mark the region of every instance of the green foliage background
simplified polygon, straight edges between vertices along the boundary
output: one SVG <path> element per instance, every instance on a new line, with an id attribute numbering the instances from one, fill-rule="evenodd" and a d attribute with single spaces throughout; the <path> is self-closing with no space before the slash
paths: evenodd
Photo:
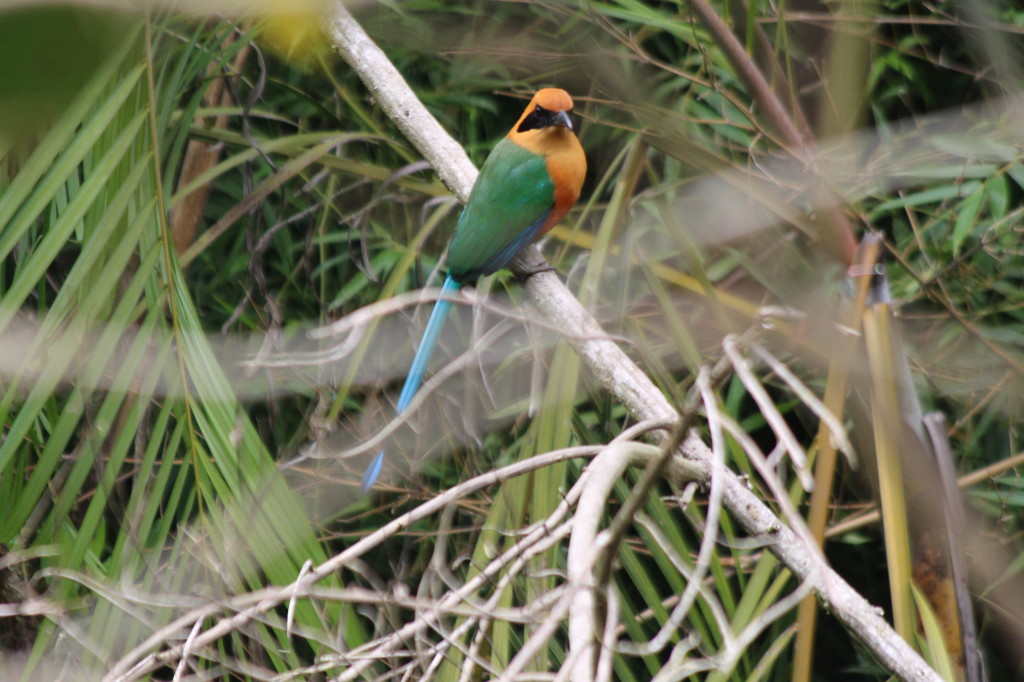
<path id="1" fill-rule="evenodd" d="M 178 645 L 196 621 L 208 630 L 244 604 L 230 599 L 289 581 L 395 517 L 472 475 L 559 448 L 607 443 L 632 422 L 624 409 L 585 374 L 572 352 L 541 324 L 526 329 L 519 285 L 508 272 L 480 284 L 497 307 L 460 311 L 440 354 L 448 361 L 493 327 L 503 340 L 444 386 L 388 444 L 387 484 L 367 498 L 357 492 L 366 454 L 340 456 L 381 429 L 425 318 L 424 306 L 391 310 L 335 363 L 250 369 L 253 355 L 323 349 L 335 342 L 309 339 L 307 332 L 399 293 L 438 283 L 443 250 L 457 210 L 448 193 L 312 25 L 274 15 L 235 22 L 153 13 L 146 17 L 84 9 L 25 9 L 0 13 L 0 288 L 0 501 L 0 602 L 34 606 L 0 620 L 5 668 L 28 677 L 62 674 L 96 679 L 131 650 Z M 570 220 L 542 244 L 547 258 L 672 399 L 681 402 L 697 370 L 721 357 L 720 338 L 757 325 L 754 307 L 779 304 L 807 312 L 810 323 L 775 330 L 770 343 L 820 395 L 826 373 L 821 329 L 848 295 L 827 234 L 803 188 L 808 176 L 784 159 L 789 146 L 686 2 L 419 2 L 361 6 L 356 14 L 430 110 L 479 165 L 537 86 L 558 85 L 574 93 L 590 165 L 584 198 Z M 916 385 L 924 406 L 944 412 L 961 475 L 1007 462 L 1018 452 L 1024 338 L 1021 227 L 1024 170 L 1014 104 L 1021 61 L 1014 47 L 1024 15 L 1013 3 L 989 5 L 990 21 L 956 3 L 891 2 L 787 7 L 717 3 L 795 121 L 850 142 L 842 151 L 859 172 L 836 177 L 850 224 L 883 237 Z M 272 608 L 192 656 L 190 674 L 238 680 L 333 675 L 345 668 L 338 656 L 401 626 L 411 607 L 328 595 L 353 585 L 435 600 L 449 578 L 470 581 L 527 526 L 552 514 L 585 462 L 572 460 L 479 492 L 393 536 L 321 586 L 325 594 Z M 748 544 L 726 515 L 702 596 L 670 641 L 693 637 L 717 679 L 790 679 L 794 614 L 775 620 L 727 666 L 718 657 L 729 637 L 715 608 L 737 633 L 796 585 L 772 555 Z M 702 499 L 680 506 L 666 481 L 618 548 L 616 573 L 626 640 L 647 641 L 668 618 L 698 551 L 707 512 Z M 987 589 L 1019 577 L 1024 481 L 1012 469 L 984 476 L 967 493 L 978 524 L 1012 559 L 975 587 L 991 679 L 1015 679 L 1022 666 L 987 607 Z M 802 215 L 753 225 L 717 225 L 697 198 L 700 178 L 733 166 L 755 171 Z M 457 680 L 468 648 L 493 673 L 515 656 L 536 625 L 501 619 L 457 635 L 459 616 L 437 627 L 457 642 L 431 674 Z M 868 525 L 837 535 L 826 548 L 834 566 L 874 603 L 888 603 L 881 530 Z M 820 619 L 816 679 L 886 679 L 886 672 L 831 619 Z M 565 569 L 564 546 L 555 544 L 504 583 L 480 590 L 505 608 L 528 606 L 556 587 Z M 769 453 L 774 438 L 740 380 L 730 375 L 716 388 L 724 410 Z M 169 217 L 192 186 L 211 185 L 195 247 L 176 253 Z M 817 422 L 783 382 L 762 374 L 791 427 L 809 447 Z M 614 658 L 615 679 L 650 679 L 668 664 L 670 648 Z M 178 179 L 189 141 L 208 141 L 219 162 L 183 191 Z M 835 524 L 868 504 L 864 483 L 852 475 L 836 485 Z M 564 663 L 565 639 L 559 632 L 531 665 L 544 672 Z M 730 439 L 728 464 L 768 495 L 740 445 Z M 714 201 L 772 208 L 773 200 L 739 189 Z M 423 675 L 419 662 L 397 655 L 371 668 Z M 229 99 L 213 105 L 202 98 L 216 79 L 228 79 Z M 175 662 L 153 659 L 147 673 L 165 680 Z M 181 616 L 184 630 L 159 630 Z M 40 42 L 70 49 L 38 52 Z"/>

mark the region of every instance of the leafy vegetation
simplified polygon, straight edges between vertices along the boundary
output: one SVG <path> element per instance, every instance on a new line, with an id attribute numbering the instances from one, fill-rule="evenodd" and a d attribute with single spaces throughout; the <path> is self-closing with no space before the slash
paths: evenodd
<path id="1" fill-rule="evenodd" d="M 587 464 L 610 443 L 637 438 L 644 429 L 530 304 L 514 274 L 503 272 L 479 283 L 473 305 L 459 306 L 419 408 L 387 434 L 385 483 L 367 497 L 358 486 L 427 316 L 422 287 L 437 286 L 457 203 L 348 65 L 333 55 L 310 17 L 274 14 L 241 20 L 30 8 L 0 13 L 0 51 L 23 58 L 40 39 L 75 44 L 49 65 L 12 57 L 0 82 L 0 600 L 4 667 L 29 678 L 326 678 L 495 679 L 512 667 L 539 676 L 576 665 L 559 603 L 568 593 L 569 549 Z M 1023 555 L 1020 390 L 1024 373 L 1024 259 L 1020 223 L 1024 185 L 1013 45 L 1024 15 L 1013 3 L 989 6 L 990 19 L 952 3 L 884 2 L 800 7 L 623 0 L 513 3 L 420 1 L 362 7 L 357 17 L 426 106 L 479 166 L 535 88 L 555 84 L 573 93 L 590 167 L 581 205 L 541 243 L 547 261 L 719 455 L 788 524 L 810 513 L 809 479 L 829 438 L 816 403 L 846 373 L 838 411 L 862 465 L 825 478 L 827 556 L 840 575 L 889 612 L 888 555 L 870 493 L 881 419 L 867 356 L 843 329 L 857 326 L 857 276 L 846 277 L 853 234 L 880 238 L 902 342 L 886 356 L 908 364 L 922 409 L 942 412 L 969 506 L 966 552 L 989 679 L 1015 679 L 1021 672 L 1019 624 L 1013 623 Z M 607 661 L 613 679 L 889 679 L 885 668 L 832 617 L 818 615 L 813 663 L 801 674 L 796 606 L 807 587 L 715 499 L 722 492 L 676 472 L 659 479 L 605 556 L 600 612 L 609 618 Z M 937 669 L 952 670 L 936 619 L 916 594 L 917 647 Z M 617 477 L 600 521 L 611 525 L 643 475 L 639 465 Z M 726 19 L 739 41 L 734 53 L 700 7 Z M 326 577 L 291 593 L 292 582 L 330 561 Z M 762 92 L 743 67 L 763 75 Z"/>

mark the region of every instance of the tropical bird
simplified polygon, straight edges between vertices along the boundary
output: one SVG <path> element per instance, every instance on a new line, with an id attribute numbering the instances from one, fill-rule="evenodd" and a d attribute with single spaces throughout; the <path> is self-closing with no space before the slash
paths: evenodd
<path id="1" fill-rule="evenodd" d="M 451 298 L 463 285 L 504 268 L 520 249 L 548 231 L 563 219 L 579 198 L 586 172 L 586 157 L 575 132 L 571 114 L 574 102 L 565 90 L 545 87 L 536 93 L 514 126 L 494 148 L 482 167 L 450 241 L 447 255 L 448 273 L 430 317 L 396 405 L 397 413 L 404 412 L 422 383 L 425 371 L 453 302 Z M 368 492 L 381 472 L 383 453 L 381 449 L 362 477 L 362 490 Z"/>

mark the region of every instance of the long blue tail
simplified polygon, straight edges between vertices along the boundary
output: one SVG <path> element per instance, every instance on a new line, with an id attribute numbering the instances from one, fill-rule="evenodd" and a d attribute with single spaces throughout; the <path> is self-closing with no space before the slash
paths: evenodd
<path id="1" fill-rule="evenodd" d="M 435 348 L 446 319 L 453 304 L 449 297 L 461 289 L 462 283 L 454 280 L 449 274 L 442 287 L 441 296 L 435 304 L 401 392 L 396 407 L 397 414 L 403 412 L 412 400 L 422 383 L 427 366 Z M 384 453 L 382 449 L 374 458 L 362 477 L 361 487 L 364 493 L 371 488 L 379 476 L 382 466 Z"/>

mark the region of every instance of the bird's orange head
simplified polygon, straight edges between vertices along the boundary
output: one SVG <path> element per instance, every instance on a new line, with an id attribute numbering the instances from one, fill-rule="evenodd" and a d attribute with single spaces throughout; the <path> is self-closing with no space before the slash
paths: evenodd
<path id="1" fill-rule="evenodd" d="M 573 102 L 569 94 L 564 90 L 557 88 L 543 88 L 536 93 L 516 124 L 509 133 L 510 137 L 533 130 L 543 130 L 547 128 L 556 127 L 566 128 L 571 131 L 574 127 L 570 114 L 573 108 Z"/>

